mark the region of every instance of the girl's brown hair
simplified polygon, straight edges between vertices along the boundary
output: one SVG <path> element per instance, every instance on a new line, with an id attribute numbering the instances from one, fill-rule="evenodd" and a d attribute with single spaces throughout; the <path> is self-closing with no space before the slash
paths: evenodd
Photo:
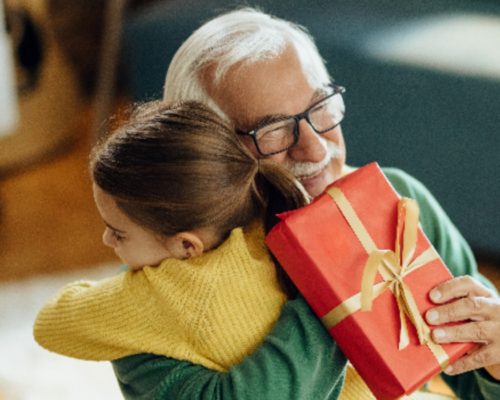
<path id="1" fill-rule="evenodd" d="M 283 167 L 268 160 L 257 160 L 238 138 L 233 129 L 225 124 L 218 116 L 201 104 L 190 102 L 170 106 L 160 102 L 148 102 L 136 108 L 128 122 L 97 144 L 91 154 L 91 171 L 94 182 L 103 190 L 114 197 L 119 208 L 136 223 L 158 234 L 166 236 L 203 227 L 216 227 L 222 240 L 234 227 L 243 226 L 264 212 L 268 212 L 267 229 L 273 222 L 274 213 L 296 208 L 307 203 L 307 195 L 295 178 Z"/>

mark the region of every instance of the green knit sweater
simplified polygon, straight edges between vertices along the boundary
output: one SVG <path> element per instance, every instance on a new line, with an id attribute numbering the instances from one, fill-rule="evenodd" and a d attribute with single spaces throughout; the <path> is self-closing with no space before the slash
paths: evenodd
<path id="1" fill-rule="evenodd" d="M 226 373 L 221 373 L 187 362 L 149 354 L 134 355 L 113 362 L 113 366 L 123 394 L 128 399 L 202 399 L 275 400 L 338 399 L 344 379 L 346 358 L 302 298 L 287 302 L 275 327 L 256 351 Z M 420 220 L 424 231 L 447 265 L 455 276 L 468 274 L 477 278 L 491 287 L 484 277 L 480 276 L 470 248 L 434 198 L 424 186 L 413 178 L 400 170 L 387 168 L 384 172 L 398 192 L 402 195 L 416 199 L 420 207 Z M 493 380 L 483 369 L 453 377 L 442 376 L 461 399 L 500 399 L 500 382 Z"/>

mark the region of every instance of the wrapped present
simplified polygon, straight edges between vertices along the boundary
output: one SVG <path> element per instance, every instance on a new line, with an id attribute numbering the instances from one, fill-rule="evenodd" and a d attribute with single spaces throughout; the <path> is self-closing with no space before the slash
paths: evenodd
<path id="1" fill-rule="evenodd" d="M 280 215 L 281 220 L 266 237 L 267 244 L 316 314 L 320 317 L 334 339 L 378 399 L 394 399 L 414 391 L 444 368 L 473 347 L 471 343 L 439 345 L 432 341 L 429 329 L 422 316 L 433 305 L 428 298 L 429 291 L 439 283 L 449 280 L 452 276 L 420 228 L 418 220 L 418 205 L 414 199 L 400 198 L 377 164 L 372 163 L 351 173 L 328 187 L 324 194 L 304 208 Z"/>

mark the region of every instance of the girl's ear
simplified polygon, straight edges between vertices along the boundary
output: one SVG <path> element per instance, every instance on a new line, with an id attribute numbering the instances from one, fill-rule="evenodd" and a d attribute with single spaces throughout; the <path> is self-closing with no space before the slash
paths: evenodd
<path id="1" fill-rule="evenodd" d="M 181 232 L 174 235 L 175 246 L 180 259 L 185 259 L 200 256 L 204 251 L 205 247 L 199 235 L 192 232 Z"/>

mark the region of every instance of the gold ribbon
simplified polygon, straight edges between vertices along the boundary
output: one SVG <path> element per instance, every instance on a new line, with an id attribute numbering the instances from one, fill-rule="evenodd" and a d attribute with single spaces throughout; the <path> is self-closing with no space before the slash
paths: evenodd
<path id="1" fill-rule="evenodd" d="M 417 243 L 419 212 L 418 205 L 415 200 L 407 198 L 401 198 L 398 203 L 398 209 L 395 250 L 378 249 L 353 208 L 341 190 L 334 186 L 326 192 L 332 197 L 358 239 L 369 256 L 364 268 L 361 285 L 361 291 L 334 308 L 321 319 L 326 327 L 330 329 L 351 314 L 360 310 L 367 311 L 371 310 L 373 300 L 388 288 L 393 292 L 397 303 L 401 328 L 400 332 L 399 349 L 403 349 L 409 345 L 409 335 L 405 316 L 407 316 L 416 330 L 420 345 L 427 345 L 443 369 L 448 361 L 448 356 L 442 347 L 434 343 L 430 337 L 430 329 L 422 318 L 410 289 L 403 280 L 405 276 L 439 257 L 432 245 L 417 257 L 413 259 Z M 374 285 L 377 272 L 381 274 L 383 281 Z"/>

